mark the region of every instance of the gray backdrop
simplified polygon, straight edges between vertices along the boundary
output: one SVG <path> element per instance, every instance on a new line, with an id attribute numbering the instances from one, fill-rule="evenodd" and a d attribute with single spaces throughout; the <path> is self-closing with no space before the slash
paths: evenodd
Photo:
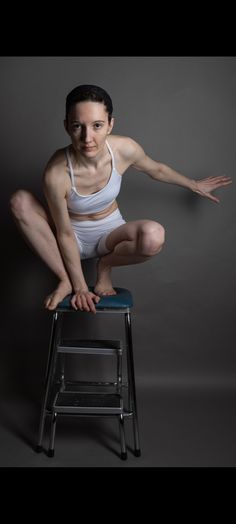
<path id="1" fill-rule="evenodd" d="M 12 192 L 19 188 L 29 189 L 42 199 L 41 178 L 45 164 L 53 152 L 69 142 L 63 127 L 65 97 L 72 88 L 81 83 L 93 83 L 104 87 L 113 98 L 115 122 L 114 133 L 134 137 L 151 157 L 167 164 L 189 177 L 199 178 L 224 174 L 235 177 L 236 99 L 236 57 L 2 57 L 0 61 L 1 81 L 1 208 L 2 270 L 1 387 L 4 394 L 15 391 L 38 398 L 41 394 L 49 339 L 51 315 L 42 308 L 43 298 L 56 286 L 56 279 L 44 265 L 29 249 L 20 235 L 9 212 L 8 201 Z M 176 385 L 234 387 L 236 374 L 235 329 L 235 201 L 236 184 L 217 191 L 222 200 L 220 206 L 176 186 L 155 182 L 141 172 L 130 169 L 125 174 L 119 200 L 120 209 L 126 220 L 147 218 L 159 221 L 166 228 L 166 244 L 161 254 L 144 264 L 113 269 L 113 285 L 130 288 L 134 296 L 133 327 L 137 384 L 154 387 Z M 65 328 L 72 331 L 83 328 L 84 334 L 103 336 L 103 330 L 119 336 L 122 326 L 108 321 L 104 327 L 104 317 L 80 313 L 75 327 L 69 319 Z M 94 284 L 94 267 L 90 261 L 85 269 L 89 284 Z M 99 361 L 93 365 L 94 374 L 105 374 L 104 365 Z M 82 367 L 83 373 L 89 371 L 91 361 L 87 360 Z"/>

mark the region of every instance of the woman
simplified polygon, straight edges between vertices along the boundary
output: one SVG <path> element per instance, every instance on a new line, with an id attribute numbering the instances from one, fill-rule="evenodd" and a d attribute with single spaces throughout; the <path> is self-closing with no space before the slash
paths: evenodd
<path id="1" fill-rule="evenodd" d="M 215 202 L 220 200 L 211 194 L 213 190 L 231 183 L 230 177 L 212 177 L 197 181 L 189 179 L 164 164 L 155 161 L 146 155 L 142 147 L 129 137 L 111 135 L 114 123 L 112 101 L 107 92 L 98 86 L 88 85 L 80 85 L 69 93 L 66 100 L 66 113 L 64 125 L 71 141 L 69 146 L 56 151 L 46 166 L 43 179 L 44 190 L 50 211 L 45 210 L 32 194 L 22 190 L 17 191 L 11 198 L 11 206 L 13 214 L 21 231 L 29 244 L 59 278 L 59 283 L 55 291 L 46 298 L 45 307 L 50 310 L 55 309 L 58 303 L 67 295 L 73 292 L 71 303 L 74 309 L 96 312 L 95 304 L 100 300 L 100 296 L 116 294 L 111 281 L 111 267 L 144 262 L 160 252 L 163 246 L 165 234 L 163 226 L 152 220 L 137 220 L 126 223 L 119 211 L 116 199 L 120 190 L 123 175 L 129 167 L 142 171 L 155 180 L 180 185 Z M 97 281 L 93 293 L 89 291 L 81 266 L 81 259 L 97 257 Z"/>

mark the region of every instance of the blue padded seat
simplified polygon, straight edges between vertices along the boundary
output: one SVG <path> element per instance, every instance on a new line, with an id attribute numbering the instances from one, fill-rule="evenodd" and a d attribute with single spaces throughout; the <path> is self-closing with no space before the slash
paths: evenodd
<path id="1" fill-rule="evenodd" d="M 105 296 L 101 297 L 99 303 L 95 304 L 97 310 L 105 308 L 119 309 L 124 308 L 130 308 L 133 306 L 133 302 L 132 295 L 129 290 L 125 289 L 126 288 L 115 287 L 116 295 L 110 296 Z M 73 295 L 74 294 L 69 294 L 59 303 L 56 309 L 58 311 L 67 309 L 69 310 L 73 310 L 72 305 L 71 307 L 70 301 Z M 94 287 L 88 286 L 90 291 L 94 292 Z"/>

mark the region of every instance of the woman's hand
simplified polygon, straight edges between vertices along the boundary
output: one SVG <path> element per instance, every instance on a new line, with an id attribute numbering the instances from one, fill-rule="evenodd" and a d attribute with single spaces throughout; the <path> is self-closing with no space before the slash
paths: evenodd
<path id="1" fill-rule="evenodd" d="M 71 300 L 71 304 L 74 309 L 84 311 L 96 313 L 96 308 L 94 302 L 97 304 L 100 300 L 100 297 L 95 294 L 87 289 L 83 290 L 77 290 L 73 296 Z"/>
<path id="2" fill-rule="evenodd" d="M 223 176 L 219 176 L 215 177 L 210 177 L 197 181 L 196 182 L 196 189 L 193 191 L 204 197 L 208 198 L 213 201 L 217 203 L 221 201 L 216 197 L 211 194 L 214 190 L 219 188 L 223 186 L 227 186 L 232 183 L 232 181 L 231 177 Z"/>

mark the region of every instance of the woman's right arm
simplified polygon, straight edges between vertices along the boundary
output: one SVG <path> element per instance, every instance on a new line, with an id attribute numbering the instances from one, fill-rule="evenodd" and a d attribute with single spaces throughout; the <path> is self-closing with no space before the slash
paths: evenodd
<path id="1" fill-rule="evenodd" d="M 96 303 L 99 301 L 99 297 L 89 291 L 88 287 L 83 274 L 78 246 L 72 229 L 66 201 L 66 189 L 65 174 L 54 167 L 50 167 L 45 170 L 43 181 L 43 187 L 45 196 L 54 222 L 56 227 L 56 233 L 58 245 L 68 273 L 70 278 L 75 296 L 72 303 L 76 310 L 77 308 L 95 312 L 94 298 Z"/>

